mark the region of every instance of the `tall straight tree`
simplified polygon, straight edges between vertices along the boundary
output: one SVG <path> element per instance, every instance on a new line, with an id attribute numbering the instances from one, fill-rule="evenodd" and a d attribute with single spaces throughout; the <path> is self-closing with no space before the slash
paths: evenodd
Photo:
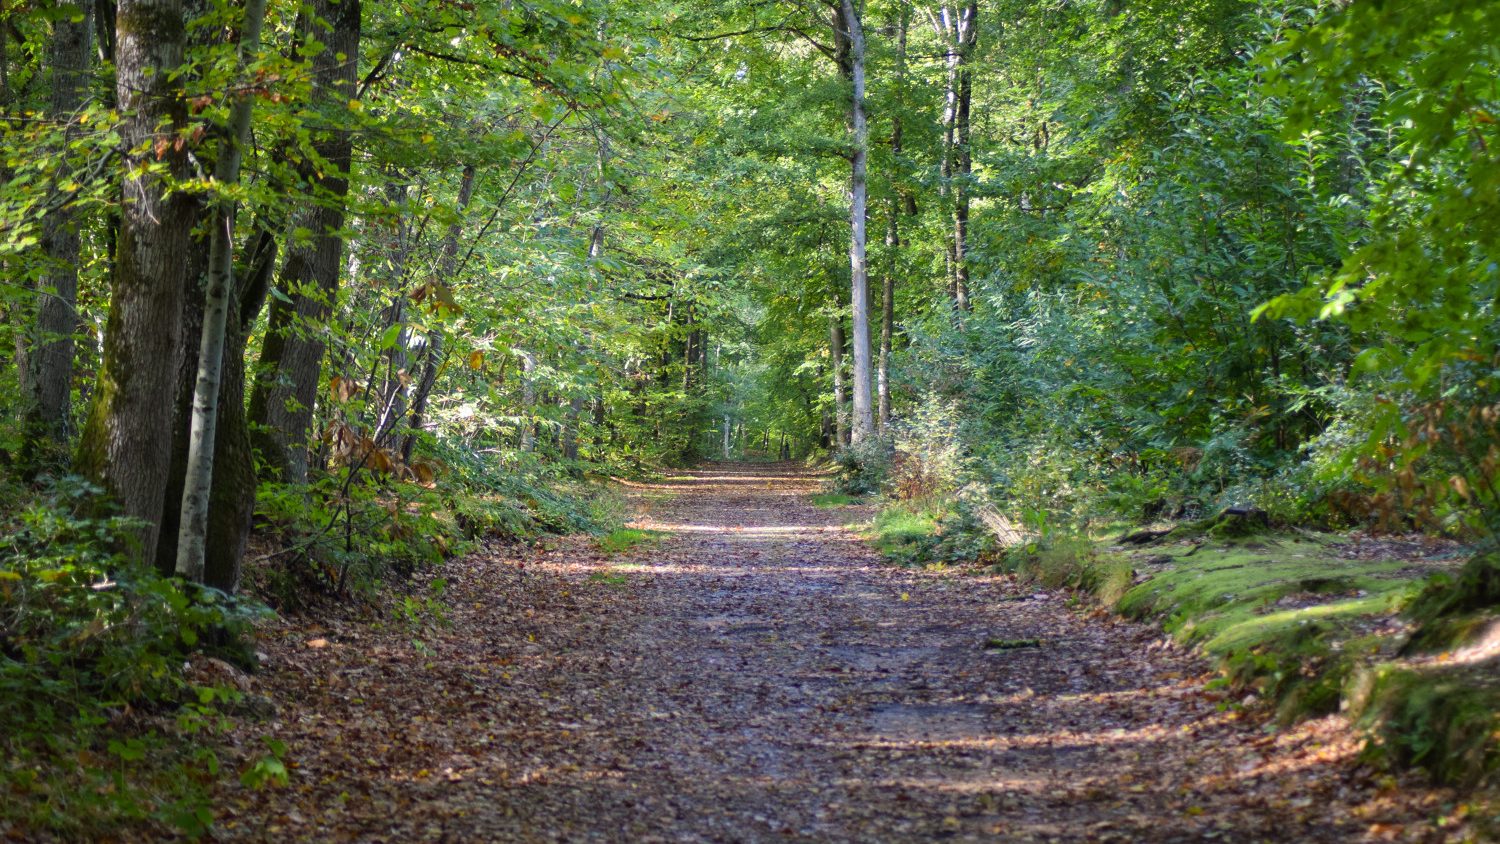
<path id="1" fill-rule="evenodd" d="M 970 284 L 968 258 L 968 235 L 972 171 L 971 122 L 973 79 L 973 58 L 978 36 L 978 0 L 969 0 L 957 17 L 954 44 L 956 51 L 956 98 L 954 119 L 952 180 L 953 216 L 952 247 L 953 295 L 955 308 L 961 312 L 970 309 Z"/>
<path id="2" fill-rule="evenodd" d="M 184 191 L 172 189 L 175 181 L 191 178 L 189 148 L 181 142 L 189 126 L 180 70 L 187 36 L 183 0 L 120 0 L 116 14 L 116 88 L 122 117 L 119 129 L 125 161 L 119 236 L 114 262 L 113 287 L 98 380 L 77 456 L 78 468 L 116 496 L 125 514 L 144 520 L 139 547 L 145 560 L 154 559 L 171 448 L 172 403 L 162 398 L 172 395 L 180 340 L 182 298 L 188 286 L 189 251 L 198 203 Z"/>
<path id="3" fill-rule="evenodd" d="M 874 435 L 875 427 L 873 408 L 871 335 L 869 324 L 869 302 L 867 252 L 867 169 L 869 142 L 866 110 L 866 45 L 860 11 L 853 0 L 841 0 L 834 27 L 840 62 L 851 85 L 850 128 L 852 134 L 850 193 L 850 236 L 852 363 L 852 415 L 849 440 L 857 444 Z"/>
<path id="4" fill-rule="evenodd" d="M 66 204 L 49 212 L 43 220 L 42 248 L 49 264 L 40 285 L 42 293 L 37 308 L 35 345 L 27 359 L 31 371 L 27 383 L 32 389 L 29 406 L 28 439 L 44 439 L 63 444 L 67 440 L 74 355 L 73 335 L 79 322 L 76 310 L 80 243 L 74 211 Z M 65 123 L 64 141 L 72 140 L 77 134 L 77 112 L 82 105 L 90 63 L 93 2 L 84 2 L 77 17 L 63 17 L 55 22 L 49 54 L 53 77 L 49 106 L 50 118 Z M 64 152 L 57 160 L 67 160 Z"/>
<path id="5" fill-rule="evenodd" d="M 196 385 L 192 403 L 186 474 L 181 498 L 175 574 L 193 582 L 204 581 L 209 510 L 211 499 L 221 383 L 233 285 L 233 244 L 235 202 L 222 194 L 215 202 L 211 218 L 209 262 L 198 357 Z M 242 93 L 233 107 L 215 168 L 214 180 L 221 191 L 239 181 L 243 148 L 248 141 L 254 97 L 248 93 Z M 258 49 L 267 0 L 246 0 L 239 50 L 241 68 L 253 61 Z M 237 583 L 218 584 L 231 591 Z"/>
<path id="6" fill-rule="evenodd" d="M 910 6 L 903 0 L 898 3 L 895 25 L 896 49 L 893 83 L 896 95 L 892 111 L 890 141 L 893 171 L 888 202 L 888 217 L 885 243 L 888 254 L 882 285 L 880 337 L 876 378 L 877 396 L 877 425 L 883 432 L 889 424 L 891 415 L 890 377 L 889 373 L 894 323 L 894 301 L 896 278 L 900 268 L 901 235 L 900 218 L 904 196 L 901 183 L 903 139 L 902 110 L 906 78 L 906 67 Z"/>
<path id="7" fill-rule="evenodd" d="M 841 448 L 849 443 L 849 419 L 846 407 L 846 395 L 844 357 L 845 340 L 841 307 L 836 301 L 829 325 L 829 338 L 834 410 L 833 416 L 835 441 L 835 447 Z"/>
<path id="8" fill-rule="evenodd" d="M 361 35 L 361 0 L 315 0 L 303 25 L 323 44 L 312 60 L 315 102 L 334 125 L 315 145 L 318 161 L 309 161 L 302 171 L 312 198 L 298 224 L 312 232 L 310 239 L 289 249 L 278 285 L 285 295 L 271 302 L 267 332 L 250 401 L 250 417 L 257 426 L 255 442 L 270 470 L 289 482 L 306 481 L 308 466 L 308 442 L 325 349 L 325 325 L 336 297 L 344 245 L 343 229 L 353 146 L 345 112 L 355 94 Z"/>
<path id="9" fill-rule="evenodd" d="M 948 293 L 956 310 L 963 311 L 969 308 L 967 256 L 967 235 L 969 204 L 969 176 L 971 171 L 970 122 L 972 95 L 972 53 L 977 40 L 978 0 L 970 0 L 964 7 L 942 5 L 936 14 L 928 12 L 933 28 L 945 48 L 947 80 L 944 96 L 943 128 L 939 186 L 940 197 L 946 201 L 952 217 L 952 236 L 946 240 L 945 253 Z"/>

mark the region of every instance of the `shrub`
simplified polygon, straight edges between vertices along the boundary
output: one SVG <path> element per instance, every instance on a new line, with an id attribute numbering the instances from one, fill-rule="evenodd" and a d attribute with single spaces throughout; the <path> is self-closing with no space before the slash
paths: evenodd
<path id="1" fill-rule="evenodd" d="M 878 493 L 884 485 L 889 475 L 892 463 L 892 452 L 888 443 L 878 438 L 871 438 L 860 443 L 844 447 L 832 456 L 837 469 L 834 483 L 835 491 L 846 495 L 863 496 Z"/>
<path id="2" fill-rule="evenodd" d="M 9 764 L 0 769 L 0 789 L 16 795 L 4 801 L 0 816 L 77 836 L 91 826 L 124 818 L 156 818 L 188 831 L 201 830 L 206 812 L 195 777 L 216 764 L 188 741 L 164 738 L 126 714 L 177 714 L 178 734 L 189 734 L 214 722 L 217 704 L 239 699 L 233 689 L 195 688 L 182 674 L 185 659 L 195 653 L 210 653 L 244 665 L 253 660 L 243 638 L 256 606 L 210 589 L 192 586 L 131 563 L 130 543 L 139 523 L 115 513 L 98 488 L 74 476 L 46 481 L 26 505 L 5 513 L 0 528 L 0 747 Z"/>

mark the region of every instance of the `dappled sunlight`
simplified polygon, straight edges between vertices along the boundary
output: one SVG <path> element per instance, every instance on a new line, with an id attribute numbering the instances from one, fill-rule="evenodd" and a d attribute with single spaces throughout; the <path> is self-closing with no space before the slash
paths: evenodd
<path id="1" fill-rule="evenodd" d="M 849 533 L 845 529 L 837 526 L 801 525 L 777 526 L 749 526 L 741 524 L 686 524 L 675 522 L 668 522 L 647 518 L 630 521 L 627 526 L 634 528 L 686 534 L 720 534 L 731 537 L 749 538 L 768 537 L 782 538 L 810 534 L 832 534 Z"/>
<path id="2" fill-rule="evenodd" d="M 887 566 L 834 514 L 760 492 L 729 494 L 721 486 L 657 500 L 630 524 L 660 533 L 652 541 L 612 554 L 585 536 L 474 566 L 452 582 L 452 627 L 392 630 L 390 643 L 370 651 L 304 702 L 317 713 L 286 721 L 289 729 L 319 735 L 309 724 L 360 724 L 359 743 L 298 769 L 325 805 L 361 784 L 396 802 L 443 800 L 472 812 L 462 826 L 476 840 L 524 840 L 569 818 L 567 840 L 594 838 L 596 815 L 626 818 L 663 838 L 730 840 L 1117 840 L 1273 840 L 1289 806 L 1360 806 L 1347 781 L 1359 747 L 1333 720 L 1271 734 L 1222 692 L 1203 689 L 1203 663 L 1137 628 L 1085 619 L 1060 595 L 1016 590 L 1009 578 L 956 576 Z M 403 675 L 421 689 L 412 700 L 387 699 L 381 689 Z M 1331 824 L 1314 841 L 1356 840 L 1357 825 Z M 316 660 L 332 647 L 301 654 Z"/>

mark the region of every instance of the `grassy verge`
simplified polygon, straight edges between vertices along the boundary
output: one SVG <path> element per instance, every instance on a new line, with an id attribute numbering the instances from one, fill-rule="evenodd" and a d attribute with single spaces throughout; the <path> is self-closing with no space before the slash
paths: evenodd
<path id="1" fill-rule="evenodd" d="M 622 527 L 600 537 L 597 541 L 600 550 L 611 555 L 622 554 L 641 546 L 652 544 L 666 536 L 665 532 Z"/>
<path id="2" fill-rule="evenodd" d="M 1441 783 L 1463 786 L 1495 785 L 1500 764 L 1500 611 L 1496 610 L 1494 565 L 1459 568 L 1459 562 L 1354 545 L 1348 538 L 1330 534 L 1176 530 L 1153 542 L 1131 547 L 1110 538 L 1070 538 L 1000 550 L 980 537 L 969 539 L 974 558 L 1046 587 L 1074 589 L 1126 617 L 1159 623 L 1176 641 L 1200 649 L 1221 671 L 1220 686 L 1268 701 L 1283 722 L 1342 710 L 1369 733 L 1368 755 L 1397 766 L 1423 768 Z M 948 559 L 966 547 L 952 534 L 973 533 L 973 526 L 893 504 L 875 518 L 870 538 L 889 559 L 909 564 Z"/>

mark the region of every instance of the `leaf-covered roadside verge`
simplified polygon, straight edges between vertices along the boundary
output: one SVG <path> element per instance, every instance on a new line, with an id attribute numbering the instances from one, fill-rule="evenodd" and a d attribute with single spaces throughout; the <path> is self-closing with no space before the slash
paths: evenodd
<path id="1" fill-rule="evenodd" d="M 1418 537 L 1394 539 L 1364 535 L 1262 530 L 1241 515 L 1084 538 L 1028 535 L 986 508 L 942 507 L 918 502 L 890 504 L 875 516 L 869 533 L 889 559 L 909 565 L 941 566 L 979 563 L 1047 588 L 1062 588 L 1125 617 L 1158 622 L 1174 640 L 1210 656 L 1221 674 L 1214 684 L 1245 704 L 1265 704 L 1282 724 L 1339 711 L 1366 735 L 1365 757 L 1378 764 L 1425 770 L 1435 781 L 1474 791 L 1477 806 L 1492 814 L 1500 760 L 1499 624 L 1494 554 L 1470 557 L 1454 543 Z"/>
<path id="2" fill-rule="evenodd" d="M 285 747 L 260 727 L 282 702 L 261 692 L 257 679 L 265 630 L 276 630 L 288 613 L 315 625 L 320 618 L 357 618 L 367 625 L 417 626 L 444 617 L 442 562 L 489 539 L 532 542 L 557 533 L 603 532 L 619 522 L 619 497 L 600 481 L 531 475 L 465 477 L 456 469 L 447 485 L 351 485 L 339 493 L 312 487 L 262 487 L 245 587 L 237 597 L 183 582 L 132 561 L 136 522 L 119 515 L 97 487 L 73 476 L 45 477 L 34 484 L 6 483 L 9 499 L 31 503 L 0 513 L 0 839 L 59 840 L 200 836 L 216 829 L 223 815 L 212 794 L 231 783 L 251 794 L 286 781 Z"/>

